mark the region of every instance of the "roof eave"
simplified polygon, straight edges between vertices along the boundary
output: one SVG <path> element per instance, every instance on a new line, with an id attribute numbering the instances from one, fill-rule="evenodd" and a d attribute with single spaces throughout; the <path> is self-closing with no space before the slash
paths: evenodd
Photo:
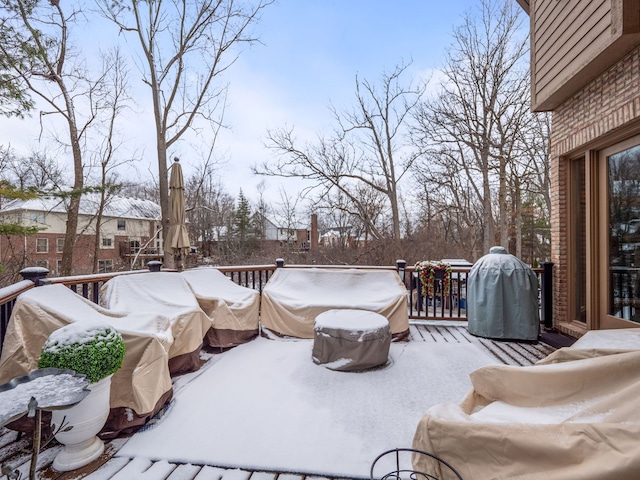
<path id="1" fill-rule="evenodd" d="M 516 0 L 518 4 L 522 7 L 524 11 L 528 14 L 530 13 L 530 0 Z"/>

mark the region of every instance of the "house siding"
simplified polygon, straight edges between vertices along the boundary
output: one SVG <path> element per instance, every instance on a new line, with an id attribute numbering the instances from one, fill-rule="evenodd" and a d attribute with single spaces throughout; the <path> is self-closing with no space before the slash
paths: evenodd
<path id="1" fill-rule="evenodd" d="M 531 52 L 532 102 L 533 109 L 539 111 L 556 109 L 565 101 L 593 80 L 637 45 L 638 37 L 636 13 L 638 0 L 536 0 L 533 4 L 531 16 L 532 46 Z"/>

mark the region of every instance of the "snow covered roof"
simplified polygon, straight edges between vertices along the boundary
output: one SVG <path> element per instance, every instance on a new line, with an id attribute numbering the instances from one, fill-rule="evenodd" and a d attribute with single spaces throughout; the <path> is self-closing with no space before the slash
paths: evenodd
<path id="1" fill-rule="evenodd" d="M 286 216 L 276 213 L 272 213 L 268 216 L 262 216 L 274 226 L 281 229 L 304 230 L 309 229 L 308 225 L 300 221 L 295 218 L 287 218 Z M 258 212 L 256 212 L 256 215 L 263 215 Z"/>
<path id="2" fill-rule="evenodd" d="M 108 200 L 102 215 L 110 217 L 136 219 L 159 220 L 161 216 L 160 206 L 153 201 L 122 197 L 118 196 L 113 196 Z M 4 208 L 0 209 L 0 213 L 9 213 L 19 211 L 33 211 L 66 213 L 67 210 L 68 200 L 55 197 L 38 197 L 38 198 L 26 200 L 15 199 L 10 201 L 5 204 Z M 86 193 L 81 197 L 80 214 L 85 215 L 93 215 L 97 213 L 100 197 L 98 193 Z"/>
<path id="3" fill-rule="evenodd" d="M 454 267 L 470 267 L 474 264 L 470 262 L 465 259 L 441 259 L 441 262 L 449 264 Z"/>

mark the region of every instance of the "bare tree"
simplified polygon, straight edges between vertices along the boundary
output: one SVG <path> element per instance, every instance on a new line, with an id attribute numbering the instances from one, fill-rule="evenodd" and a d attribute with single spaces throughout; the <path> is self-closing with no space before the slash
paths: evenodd
<path id="1" fill-rule="evenodd" d="M 234 63 L 238 54 L 232 48 L 244 43 L 252 43 L 257 40 L 249 34 L 249 26 L 256 21 L 261 12 L 273 0 L 258 0 L 255 5 L 247 6 L 240 1 L 230 0 L 192 0 L 150 1 L 124 0 L 120 1 L 102 0 L 103 13 L 123 31 L 134 33 L 144 60 L 144 83 L 150 87 L 156 135 L 160 200 L 162 214 L 163 236 L 168 232 L 169 216 L 167 151 L 191 129 L 196 128 L 199 123 L 207 126 L 220 124 L 226 98 L 226 86 L 217 82 L 218 77 Z M 165 263 L 172 265 L 173 255 L 165 254 Z"/>
<path id="2" fill-rule="evenodd" d="M 388 236 L 398 243 L 400 237 L 399 184 L 419 155 L 405 134 L 410 116 L 425 90 L 423 82 L 416 87 L 401 85 L 400 78 L 407 69 L 407 65 L 398 65 L 391 73 L 382 75 L 380 87 L 356 76 L 356 106 L 342 113 L 332 107 L 336 123 L 335 134 L 330 137 L 320 137 L 316 144 L 298 145 L 291 130 L 280 129 L 268 132 L 268 147 L 276 151 L 277 157 L 273 162 L 266 162 L 253 170 L 258 174 L 283 177 L 304 178 L 312 183 L 311 189 L 319 189 L 319 195 L 326 197 L 333 191 L 339 191 L 347 198 L 367 229 L 375 239 L 385 237 L 385 232 L 371 215 L 371 206 L 367 201 L 376 196 L 364 192 L 376 192 L 383 196 L 391 218 L 391 229 Z"/>
<path id="3" fill-rule="evenodd" d="M 108 72 L 105 81 L 111 93 L 105 104 L 105 109 L 108 114 L 100 126 L 102 140 L 92 158 L 99 170 L 99 197 L 96 214 L 92 220 L 95 226 L 93 266 L 93 272 L 98 274 L 99 264 L 99 253 L 102 241 L 101 235 L 104 210 L 114 194 L 118 192 L 117 176 L 113 171 L 125 164 L 134 161 L 131 157 L 123 157 L 118 153 L 122 144 L 119 140 L 121 136 L 117 128 L 117 122 L 123 111 L 127 108 L 131 99 L 128 92 L 128 70 L 125 62 L 118 48 L 102 56 L 103 64 L 103 71 Z"/>
<path id="4" fill-rule="evenodd" d="M 33 151 L 26 156 L 18 155 L 11 151 L 8 157 L 3 176 L 17 187 L 22 190 L 32 187 L 41 190 L 47 190 L 51 191 L 56 189 L 62 185 L 66 184 L 66 180 L 63 169 L 51 156 L 47 151 Z"/>
<path id="5" fill-rule="evenodd" d="M 260 242 L 261 249 L 264 248 L 266 237 L 266 220 L 271 212 L 270 206 L 265 197 L 266 187 L 264 180 L 258 184 L 257 189 L 258 196 L 256 206 L 257 219 L 258 225 L 256 225 L 256 233 Z"/>
<path id="6" fill-rule="evenodd" d="M 457 201 L 456 208 L 464 209 L 466 204 L 480 207 L 483 232 L 483 249 L 485 253 L 495 242 L 495 231 L 498 223 L 502 235 L 501 242 L 506 242 L 507 222 L 506 196 L 507 188 L 507 165 L 514 160 L 515 145 L 522 122 L 522 116 L 528 113 L 528 77 L 524 68 L 519 68 L 527 53 L 527 37 L 520 35 L 521 17 L 519 9 L 513 2 L 498 0 L 482 0 L 477 17 L 467 12 L 461 26 L 453 31 L 453 45 L 448 49 L 443 81 L 436 97 L 421 106 L 416 117 L 419 125 L 414 132 L 416 143 L 426 151 L 427 164 L 422 166 L 422 173 L 441 187 L 448 187 L 452 199 Z M 459 182 L 448 182 L 442 175 L 462 177 Z M 461 197 L 467 192 L 474 197 L 473 201 Z M 498 207 L 498 222 L 494 215 L 495 203 Z M 463 192 L 454 192 L 452 188 L 464 188 Z"/>
<path id="7" fill-rule="evenodd" d="M 221 248 L 221 240 L 226 232 L 226 226 L 230 221 L 234 208 L 234 199 L 225 191 L 218 178 L 216 178 L 215 171 L 218 166 L 215 162 L 211 162 L 207 160 L 197 168 L 195 173 L 186 180 L 185 189 L 188 222 L 190 231 L 200 246 L 204 256 L 214 258 L 214 263 L 219 263 L 222 255 Z"/>
<path id="8" fill-rule="evenodd" d="M 511 191 L 515 233 L 515 255 L 524 258 L 523 241 L 525 234 L 529 237 L 529 259 L 533 264 L 535 259 L 548 258 L 549 253 L 546 248 L 550 243 L 550 215 L 551 209 L 550 186 L 550 149 L 551 115 L 545 112 L 523 116 L 527 120 L 521 130 L 518 144 L 517 162 L 510 163 L 509 180 L 509 187 Z M 525 233 L 525 213 L 528 218 Z M 542 239 L 542 243 L 535 240 Z"/>
<path id="9" fill-rule="evenodd" d="M 6 15 L 2 22 L 3 36 L 10 32 L 12 41 L 0 43 L 0 54 L 3 63 L 2 68 L 18 78 L 21 85 L 46 106 L 40 113 L 41 118 L 53 114 L 62 116 L 68 129 L 68 137 L 56 139 L 66 148 L 70 148 L 73 160 L 73 190 L 68 194 L 66 231 L 62 260 L 61 275 L 68 275 L 72 272 L 80 199 L 84 186 L 83 142 L 87 140 L 87 130 L 97 117 L 104 106 L 103 102 L 108 93 L 104 88 L 104 71 L 92 77 L 85 70 L 82 61 L 74 55 L 70 37 L 76 23 L 84 18 L 81 10 L 64 11 L 60 1 L 42 2 L 35 0 L 1 0 Z"/>

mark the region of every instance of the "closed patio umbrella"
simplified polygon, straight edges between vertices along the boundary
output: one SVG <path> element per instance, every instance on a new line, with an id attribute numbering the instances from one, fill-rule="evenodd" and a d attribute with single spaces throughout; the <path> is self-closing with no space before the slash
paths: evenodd
<path id="1" fill-rule="evenodd" d="M 182 261 L 184 255 L 188 254 L 190 247 L 190 243 L 185 221 L 186 213 L 185 214 L 184 184 L 181 166 L 178 158 L 174 158 L 174 163 L 171 168 L 171 173 L 169 185 L 169 228 L 165 242 L 165 250 L 174 255 L 175 262 L 177 270 L 183 270 L 183 265 Z"/>

